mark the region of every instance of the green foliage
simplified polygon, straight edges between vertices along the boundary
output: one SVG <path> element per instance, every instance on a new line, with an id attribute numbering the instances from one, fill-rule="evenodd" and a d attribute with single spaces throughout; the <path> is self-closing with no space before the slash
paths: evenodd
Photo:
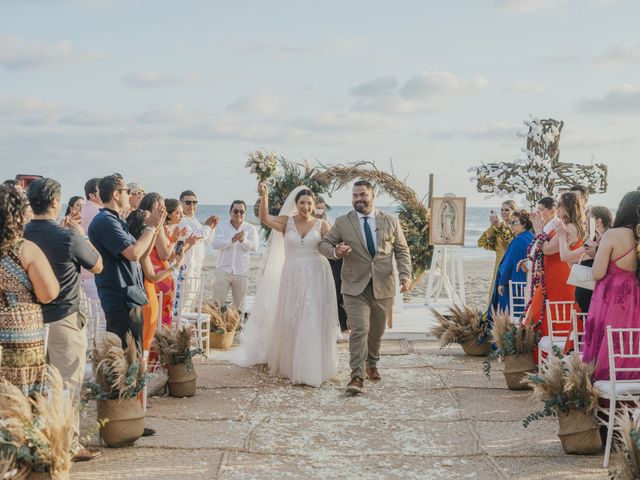
<path id="1" fill-rule="evenodd" d="M 419 279 L 431 266 L 433 250 L 433 246 L 429 245 L 429 218 L 422 215 L 408 204 L 401 203 L 398 208 L 397 213 L 410 250 L 411 259 L 413 272 L 412 275 L 414 279 Z"/>

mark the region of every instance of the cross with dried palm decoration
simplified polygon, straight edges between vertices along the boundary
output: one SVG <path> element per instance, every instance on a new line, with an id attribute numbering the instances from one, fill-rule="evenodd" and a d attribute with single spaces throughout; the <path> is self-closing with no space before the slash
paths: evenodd
<path id="1" fill-rule="evenodd" d="M 604 193 L 607 189 L 607 168 L 604 164 L 586 165 L 559 162 L 559 146 L 560 136 L 564 123 L 553 119 L 533 120 L 523 122 L 529 129 L 526 136 L 525 158 L 513 163 L 488 163 L 470 169 L 476 173 L 477 191 L 493 195 L 504 196 L 510 194 L 519 194 L 524 195 L 532 207 L 544 196 L 553 196 L 559 192 L 578 184 L 586 187 L 592 193 Z"/>

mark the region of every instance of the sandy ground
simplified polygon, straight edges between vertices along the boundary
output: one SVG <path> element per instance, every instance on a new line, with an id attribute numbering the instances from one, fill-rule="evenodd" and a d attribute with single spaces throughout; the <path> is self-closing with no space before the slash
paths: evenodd
<path id="1" fill-rule="evenodd" d="M 268 373 L 263 366 L 246 369 L 211 360 L 197 363 L 198 389 L 194 398 L 152 397 L 149 401 L 146 424 L 157 430 L 156 436 L 139 439 L 134 447 L 105 450 L 105 455 L 96 461 L 73 465 L 73 479 L 261 479 L 465 479 L 594 480 L 607 478 L 601 456 L 572 456 L 564 454 L 557 433 L 558 426 L 555 418 L 536 421 L 525 430 L 521 421 L 536 408 L 528 392 L 509 391 L 505 385 L 500 364 L 496 365 L 491 380 L 482 375 L 482 358 L 465 356 L 458 346 L 440 350 L 436 342 L 425 340 L 383 340 L 380 367 L 383 378 L 380 383 L 365 382 L 365 395 L 354 397 L 346 395 L 344 389 L 348 376 L 346 344 L 338 344 L 340 368 L 338 376 L 318 388 L 294 386 Z"/>

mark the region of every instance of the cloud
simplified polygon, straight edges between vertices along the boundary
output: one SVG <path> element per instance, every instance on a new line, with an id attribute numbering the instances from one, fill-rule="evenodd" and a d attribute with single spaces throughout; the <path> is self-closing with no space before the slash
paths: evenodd
<path id="1" fill-rule="evenodd" d="M 39 42 L 27 42 L 20 36 L 2 35 L 0 38 L 0 65 L 4 66 L 7 70 L 22 70 L 67 64 L 80 64 L 89 62 L 102 57 L 102 53 L 95 51 L 91 51 L 81 52 L 74 50 L 70 42 L 66 41 L 50 44 Z"/>
<path id="2" fill-rule="evenodd" d="M 355 86 L 350 89 L 350 94 L 354 96 L 363 97 L 374 97 L 390 95 L 394 94 L 398 88 L 398 82 L 396 78 L 392 76 L 382 76 Z"/>
<path id="3" fill-rule="evenodd" d="M 175 106 L 158 108 L 149 111 L 143 114 L 138 118 L 138 122 L 149 125 L 174 125 L 183 126 L 202 122 L 206 116 L 205 112 L 201 111 L 187 109 L 184 105 L 179 104 Z"/>
<path id="4" fill-rule="evenodd" d="M 582 99 L 578 105 L 579 110 L 592 113 L 619 114 L 619 113 L 626 114 L 640 114 L 640 92 L 633 86 L 629 84 L 623 84 L 608 92 L 604 97 L 597 99 Z"/>
<path id="5" fill-rule="evenodd" d="M 640 62 L 640 44 L 636 43 L 628 43 L 623 45 L 613 46 L 603 53 L 594 59 L 594 63 L 599 66 L 606 66 L 627 63 L 636 63 Z"/>
<path id="6" fill-rule="evenodd" d="M 58 109 L 58 105 L 56 103 L 42 100 L 36 97 L 30 96 L 24 97 L 12 95 L 4 95 L 0 94 L 0 116 L 24 116 L 38 114 L 50 114 L 54 112 Z"/>
<path id="7" fill-rule="evenodd" d="M 415 101 L 407 100 L 399 96 L 384 97 L 369 99 L 360 99 L 352 105 L 351 110 L 355 112 L 386 114 L 393 114 L 397 115 L 432 112 L 438 109 L 434 105 L 419 101 Z"/>
<path id="8" fill-rule="evenodd" d="M 546 87 L 542 84 L 531 83 L 520 81 L 511 85 L 504 90 L 508 93 L 520 94 L 522 93 L 526 94 L 543 92 Z"/>
<path id="9" fill-rule="evenodd" d="M 515 139 L 517 135 L 522 129 L 518 126 L 511 125 L 504 123 L 496 123 L 482 127 L 463 129 L 444 129 L 427 132 L 427 137 L 434 140 L 445 140 L 460 139 L 490 141 Z"/>
<path id="10" fill-rule="evenodd" d="M 75 126 L 97 127 L 104 126 L 120 125 L 127 120 L 123 117 L 108 112 L 100 111 L 86 111 L 62 117 L 58 122 L 64 125 Z"/>
<path id="11" fill-rule="evenodd" d="M 300 117 L 294 121 L 294 126 L 317 132 L 336 134 L 344 134 L 351 132 L 368 131 L 378 129 L 392 129 L 403 125 L 404 123 L 399 120 L 376 114 L 355 112 L 339 113 L 328 112 L 308 117 Z"/>
<path id="12" fill-rule="evenodd" d="M 279 100 L 277 96 L 273 94 L 261 94 L 257 95 L 254 95 L 242 97 L 238 99 L 228 106 L 228 110 L 241 113 L 256 114 L 271 114 L 276 113 L 279 109 Z"/>
<path id="13" fill-rule="evenodd" d="M 234 42 L 229 45 L 230 48 L 253 52 L 260 52 L 264 51 L 284 56 L 295 55 L 322 54 L 339 54 L 354 51 L 366 43 L 364 37 L 348 37 L 346 38 L 338 38 L 323 40 L 318 42 L 305 44 L 264 40 L 258 41 L 244 41 Z"/>
<path id="14" fill-rule="evenodd" d="M 563 5 L 568 3 L 569 0 L 499 0 L 495 3 L 500 10 L 510 13 L 524 13 L 545 10 L 551 10 L 556 9 Z"/>
<path id="15" fill-rule="evenodd" d="M 545 58 L 544 62 L 548 64 L 565 64 L 572 63 L 578 60 L 578 56 L 569 54 L 565 52 L 560 52 L 549 56 Z"/>
<path id="16" fill-rule="evenodd" d="M 179 86 L 185 83 L 185 80 L 179 77 L 170 75 L 165 75 L 154 72 L 146 71 L 138 71 L 127 75 L 122 78 L 122 82 L 127 86 L 133 88 L 143 88 L 170 87 Z"/>
<path id="17" fill-rule="evenodd" d="M 415 100 L 440 95 L 453 95 L 473 93 L 477 92 L 485 88 L 487 84 L 487 79 L 482 76 L 477 76 L 470 79 L 464 79 L 454 74 L 447 72 L 430 72 L 417 75 L 408 80 L 400 90 L 400 94 L 406 99 Z"/>

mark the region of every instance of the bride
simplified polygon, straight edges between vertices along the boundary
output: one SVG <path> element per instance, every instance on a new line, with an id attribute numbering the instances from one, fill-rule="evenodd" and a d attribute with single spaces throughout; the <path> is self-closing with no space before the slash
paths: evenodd
<path id="1" fill-rule="evenodd" d="M 317 246 L 323 236 L 327 234 L 329 226 L 325 221 L 314 218 L 315 196 L 312 191 L 303 186 L 293 189 L 276 217 L 269 215 L 267 186 L 261 182 L 257 188 L 261 198 L 259 213 L 260 221 L 272 229 L 268 244 L 267 255 L 263 273 L 259 281 L 250 318 L 240 337 L 240 348 L 217 357 L 244 366 L 266 363 L 274 373 L 290 379 L 292 383 L 318 386 L 337 373 L 337 356 L 336 339 L 338 324 L 335 288 L 329 263 L 318 251 Z"/>

